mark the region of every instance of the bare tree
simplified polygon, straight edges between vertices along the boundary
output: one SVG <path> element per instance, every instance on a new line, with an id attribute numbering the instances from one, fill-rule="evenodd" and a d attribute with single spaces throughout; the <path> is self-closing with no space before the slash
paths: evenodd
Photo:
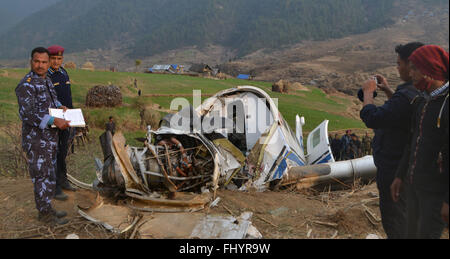
<path id="1" fill-rule="evenodd" d="M 136 61 L 135 59 L 136 73 L 138 69 L 138 68 L 142 63 L 142 61 L 138 59 Z"/>

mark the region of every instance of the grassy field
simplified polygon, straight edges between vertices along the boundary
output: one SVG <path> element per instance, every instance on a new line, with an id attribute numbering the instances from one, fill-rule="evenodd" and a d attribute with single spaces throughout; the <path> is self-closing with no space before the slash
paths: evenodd
<path id="1" fill-rule="evenodd" d="M 139 97 L 133 84 L 136 77 L 138 86 L 142 91 L 143 96 L 153 94 L 187 95 L 192 93 L 193 89 L 201 90 L 203 94 L 212 95 L 222 90 L 240 85 L 252 85 L 263 89 L 273 98 L 279 98 L 279 109 L 291 127 L 294 127 L 296 113 L 306 118 L 305 132 L 311 131 L 325 119 L 330 120 L 330 131 L 352 128 L 365 128 L 362 122 L 342 115 L 350 101 L 340 97 L 330 97 L 317 88 L 309 87 L 311 91 L 299 91 L 293 94 L 283 94 L 271 92 L 271 83 L 266 82 L 246 81 L 236 79 L 218 80 L 184 76 L 153 74 L 91 71 L 79 70 L 68 70 L 72 83 L 72 91 L 74 106 L 82 108 L 87 121 L 92 128 L 102 128 L 106 122 L 109 115 L 115 116 L 118 127 L 128 134 L 134 136 L 145 133 L 139 127 L 140 119 L 138 110 L 135 105 Z M 17 111 L 17 102 L 14 90 L 18 83 L 28 71 L 24 69 L 0 69 L 0 109 L 4 115 L 0 127 L 8 122 L 19 122 Z M 85 102 L 86 94 L 91 87 L 98 85 L 108 85 L 109 83 L 121 87 L 124 105 L 116 108 L 85 108 Z M 166 109 L 170 109 L 170 103 L 176 97 L 141 97 L 140 102 L 147 104 L 155 103 Z M 192 98 L 187 97 L 192 103 Z"/>
<path id="2" fill-rule="evenodd" d="M 328 96 L 319 89 L 312 87 L 308 87 L 311 91 L 299 91 L 292 94 L 283 94 L 271 92 L 271 83 L 239 80 L 237 79 L 217 80 L 184 76 L 154 74 L 99 72 L 101 71 L 68 70 L 72 83 L 72 91 L 74 106 L 82 108 L 86 120 L 90 127 L 90 142 L 84 146 L 75 146 L 76 153 L 69 156 L 67 161 L 69 173 L 86 182 L 91 182 L 95 177 L 95 167 L 94 158 L 98 157 L 101 161 L 103 157 L 98 138 L 104 130 L 104 126 L 110 114 L 115 117 L 118 130 L 123 132 L 128 144 L 134 146 L 143 145 L 135 139 L 145 137 L 145 131 L 139 128 L 140 120 L 139 111 L 136 104 L 158 104 L 163 109 L 169 109 L 171 101 L 178 95 L 192 95 L 193 90 L 201 90 L 202 94 L 212 95 L 222 90 L 242 85 L 250 85 L 262 88 L 273 98 L 278 98 L 279 109 L 283 116 L 293 129 L 295 129 L 295 115 L 298 114 L 305 117 L 306 121 L 304 132 L 306 133 L 312 130 L 325 119 L 330 120 L 329 127 L 330 131 L 349 129 L 365 129 L 364 125 L 361 121 L 350 118 L 343 115 L 352 101 L 342 97 Z M 29 70 L 23 69 L 0 69 L 0 160 L 7 162 L 0 166 L 0 174 L 14 175 L 14 161 L 10 161 L 12 147 L 20 153 L 20 124 L 17 101 L 14 90 L 18 83 Z M 112 84 L 120 87 L 123 95 L 123 105 L 116 108 L 85 108 L 85 100 L 88 90 L 94 86 Z M 135 77 L 143 96 L 138 97 L 137 90 L 134 86 Z M 166 94 L 174 97 L 144 97 L 153 94 Z M 8 129 L 15 129 L 16 134 L 8 134 Z M 186 97 L 192 104 L 192 97 Z M 166 112 L 160 112 L 163 117 Z"/>

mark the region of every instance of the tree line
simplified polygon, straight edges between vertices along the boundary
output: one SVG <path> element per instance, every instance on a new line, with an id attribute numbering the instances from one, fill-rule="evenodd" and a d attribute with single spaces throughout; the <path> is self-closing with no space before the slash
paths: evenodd
<path id="1" fill-rule="evenodd" d="M 279 1 L 267 0 L 132 0 L 125 1 L 117 0 L 76 0 L 78 1 L 62 0 L 58 5 L 58 12 L 45 9 L 25 19 L 15 27 L 0 37 L 0 57 L 16 57 L 36 45 L 60 44 L 66 47 L 70 53 L 87 50 L 120 46 L 126 48 L 128 57 L 137 58 L 148 56 L 168 50 L 195 45 L 202 47 L 211 44 L 220 45 L 238 50 L 238 54 L 241 56 L 261 48 L 275 48 L 308 40 L 321 40 L 346 36 L 352 34 L 362 33 L 393 23 L 389 13 L 395 0 L 283 0 Z"/>

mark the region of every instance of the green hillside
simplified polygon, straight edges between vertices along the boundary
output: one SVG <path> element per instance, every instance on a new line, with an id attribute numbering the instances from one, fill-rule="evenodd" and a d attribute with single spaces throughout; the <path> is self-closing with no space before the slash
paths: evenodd
<path id="1" fill-rule="evenodd" d="M 340 98 L 327 96 L 319 89 L 310 87 L 311 91 L 305 91 L 287 95 L 271 92 L 271 84 L 266 82 L 246 81 L 236 79 L 216 80 L 184 76 L 132 73 L 94 72 L 79 70 L 68 70 L 71 77 L 74 106 L 83 108 L 84 114 L 91 128 L 102 128 L 109 115 L 115 116 L 119 126 L 129 136 L 136 137 L 145 133 L 139 128 L 140 119 L 138 110 L 135 105 L 138 99 L 142 98 L 141 102 L 148 104 L 155 103 L 161 105 L 162 109 L 169 109 L 171 102 L 175 97 L 138 97 L 137 90 L 133 87 L 134 77 L 138 82 L 138 86 L 142 91 L 142 96 L 154 94 L 187 95 L 192 94 L 192 89 L 199 89 L 203 94 L 212 95 L 222 90 L 240 85 L 250 85 L 262 88 L 273 98 L 279 98 L 279 109 L 292 128 L 295 129 L 295 115 L 305 116 L 306 122 L 304 131 L 309 132 L 326 119 L 330 120 L 330 131 L 352 128 L 365 128 L 361 121 L 342 116 L 350 101 Z M 17 101 L 14 90 L 21 78 L 28 72 L 24 69 L 5 69 L 0 71 L 0 108 L 3 113 L 0 126 L 3 126 L 10 122 L 19 122 Z M 89 89 L 96 85 L 107 85 L 110 84 L 121 86 L 124 104 L 120 107 L 114 108 L 84 108 L 85 97 Z M 192 97 L 186 97 L 192 103 Z"/>
<path id="2" fill-rule="evenodd" d="M 89 49 L 103 49 L 120 45 L 130 57 L 144 57 L 167 50 L 188 46 L 205 46 L 209 44 L 221 45 L 238 51 L 240 56 L 261 48 L 273 48 L 306 40 L 317 40 L 340 37 L 352 34 L 362 33 L 393 23 L 389 13 L 395 0 L 282 0 L 278 1 L 268 0 L 126 0 L 60 0 L 57 11 L 51 6 L 32 15 L 0 37 L 0 58 L 23 58 L 27 56 L 30 49 L 38 45 L 48 46 L 54 44 L 61 44 L 71 52 L 77 52 Z"/>

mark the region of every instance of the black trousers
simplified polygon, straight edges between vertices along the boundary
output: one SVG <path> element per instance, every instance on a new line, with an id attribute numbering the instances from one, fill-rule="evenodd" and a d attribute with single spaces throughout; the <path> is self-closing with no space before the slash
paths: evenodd
<path id="1" fill-rule="evenodd" d="M 393 170 L 377 168 L 377 178 L 376 176 L 378 191 L 379 189 L 379 199 L 382 224 L 388 239 L 401 239 L 406 238 L 406 221 L 407 217 L 406 212 L 406 205 L 405 192 L 402 192 L 398 202 L 393 202 L 391 194 L 390 187 L 395 177 L 395 171 Z"/>
<path id="2" fill-rule="evenodd" d="M 445 226 L 445 224 L 441 216 L 441 209 L 444 201 L 445 193 L 437 191 L 433 192 L 427 191 L 413 184 L 406 184 L 407 202 L 407 238 L 414 239 L 440 239 Z"/>
<path id="3" fill-rule="evenodd" d="M 65 130 L 58 130 L 59 138 L 58 146 L 57 151 L 57 161 L 56 182 L 56 192 L 58 193 L 62 191 L 61 187 L 68 183 L 67 177 L 66 158 L 68 151 L 68 145 L 70 134 L 69 128 Z"/>

